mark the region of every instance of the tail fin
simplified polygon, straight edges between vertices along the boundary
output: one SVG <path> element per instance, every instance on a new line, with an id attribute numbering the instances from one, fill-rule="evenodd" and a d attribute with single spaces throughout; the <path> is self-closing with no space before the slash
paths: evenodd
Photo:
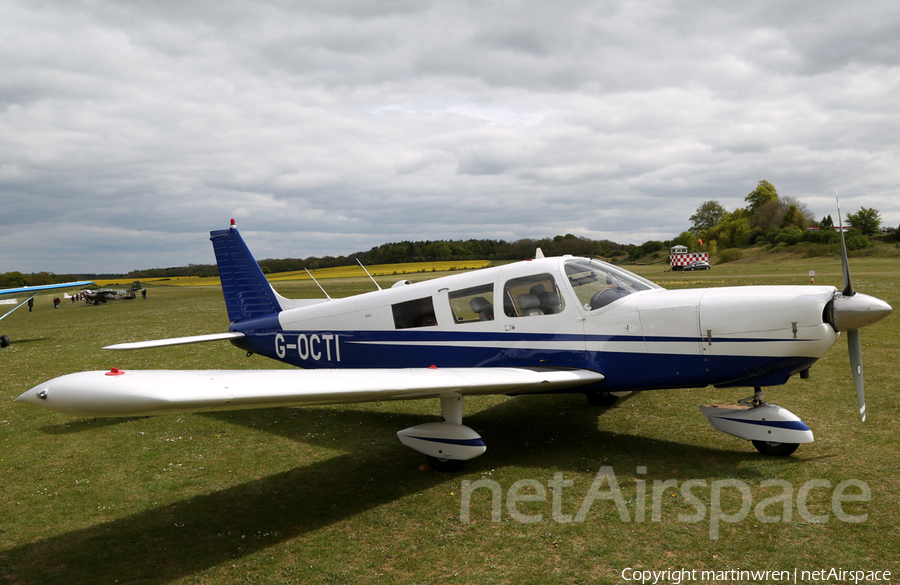
<path id="1" fill-rule="evenodd" d="M 282 311 L 277 296 L 235 227 L 222 230 L 215 230 L 210 232 L 229 318 L 232 323 L 273 314 Z"/>

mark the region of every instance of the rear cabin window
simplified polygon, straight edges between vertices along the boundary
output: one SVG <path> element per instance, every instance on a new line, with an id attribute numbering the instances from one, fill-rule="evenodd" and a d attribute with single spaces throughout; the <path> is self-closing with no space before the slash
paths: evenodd
<path id="1" fill-rule="evenodd" d="M 489 321 L 494 319 L 493 293 L 493 284 L 488 284 L 450 292 L 448 296 L 455 323 L 465 323 L 483 321 Z"/>
<path id="2" fill-rule="evenodd" d="M 504 288 L 504 313 L 510 317 L 516 317 L 555 314 L 562 312 L 565 306 L 563 299 L 552 275 L 544 273 L 521 278 L 513 279 L 507 282 Z"/>
<path id="3" fill-rule="evenodd" d="M 432 298 L 427 297 L 392 305 L 393 316 L 396 329 L 401 329 L 423 327 L 437 325 Z"/>

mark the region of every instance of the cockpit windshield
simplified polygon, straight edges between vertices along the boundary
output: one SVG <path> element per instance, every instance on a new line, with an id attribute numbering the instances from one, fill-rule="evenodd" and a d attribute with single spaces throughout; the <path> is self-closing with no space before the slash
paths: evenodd
<path id="1" fill-rule="evenodd" d="M 604 262 L 584 259 L 575 259 L 565 263 L 565 271 L 569 281 L 576 295 L 586 311 L 592 311 L 603 307 L 618 299 L 639 291 L 662 288 L 657 285 L 645 279 L 630 272 Z"/>

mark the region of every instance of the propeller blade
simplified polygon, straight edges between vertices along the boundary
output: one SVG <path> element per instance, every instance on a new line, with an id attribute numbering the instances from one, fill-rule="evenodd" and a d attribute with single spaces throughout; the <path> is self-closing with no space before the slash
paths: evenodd
<path id="1" fill-rule="evenodd" d="M 847 331 L 849 355 L 852 369 L 853 379 L 855 384 L 859 408 L 863 423 L 866 419 L 866 411 L 865 400 L 860 335 L 858 330 L 854 329 Z"/>
<path id="2" fill-rule="evenodd" d="M 849 297 L 853 296 L 854 294 L 850 277 L 848 255 L 844 236 L 842 219 L 837 189 L 835 189 L 839 222 L 838 229 L 840 233 L 842 259 L 843 279 L 844 291 L 843 292 L 844 296 Z"/>

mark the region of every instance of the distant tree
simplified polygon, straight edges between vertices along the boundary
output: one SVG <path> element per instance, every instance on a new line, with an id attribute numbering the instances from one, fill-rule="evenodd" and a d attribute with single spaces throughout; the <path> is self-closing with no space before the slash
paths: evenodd
<path id="1" fill-rule="evenodd" d="M 762 204 L 757 210 L 753 219 L 753 225 L 760 228 L 764 234 L 773 230 L 792 225 L 805 229 L 816 221 L 815 217 L 806 204 L 791 196 L 779 196 Z M 786 221 L 785 215 L 789 216 Z"/>
<path id="2" fill-rule="evenodd" d="M 706 230 L 700 232 L 698 235 L 704 242 L 716 240 L 719 248 L 724 249 L 741 247 L 753 243 L 748 241 L 748 236 L 750 232 L 750 214 L 748 210 L 744 208 L 739 208 L 732 212 L 727 214 L 725 218 L 716 225 Z"/>
<path id="3" fill-rule="evenodd" d="M 452 255 L 452 248 L 445 242 L 435 242 L 426 247 L 425 253 L 430 259 L 437 260 L 449 260 Z"/>
<path id="4" fill-rule="evenodd" d="M 794 205 L 801 216 L 805 219 L 803 229 L 811 225 L 816 225 L 816 218 L 814 213 L 809 209 L 807 204 L 791 196 L 780 196 L 780 200 L 789 208 Z"/>
<path id="5" fill-rule="evenodd" d="M 54 284 L 55 280 L 54 276 L 50 273 L 46 272 L 40 272 L 35 274 L 32 274 L 29 280 L 29 286 L 37 286 L 41 285 Z"/>
<path id="6" fill-rule="evenodd" d="M 845 236 L 846 245 L 848 250 L 858 250 L 873 246 L 872 242 L 860 231 L 855 228 L 851 228 Z"/>
<path id="7" fill-rule="evenodd" d="M 725 207 L 715 200 L 711 200 L 703 203 L 689 219 L 692 225 L 690 231 L 696 234 L 703 230 L 708 229 L 718 224 L 726 217 L 728 213 Z"/>
<path id="8" fill-rule="evenodd" d="M 880 213 L 873 208 L 861 207 L 859 211 L 847 214 L 847 221 L 851 227 L 858 229 L 865 235 L 872 235 L 879 232 L 881 223 Z"/>
<path id="9" fill-rule="evenodd" d="M 761 207 L 767 203 L 778 200 L 778 193 L 774 186 L 766 180 L 760 180 L 756 189 L 747 195 L 745 199 L 749 204 L 749 209 L 752 214 L 756 214 Z"/>
<path id="10" fill-rule="evenodd" d="M 671 241 L 671 246 L 682 245 L 686 247 L 690 253 L 697 250 L 698 244 L 696 235 L 689 231 L 685 231 Z"/>
<path id="11" fill-rule="evenodd" d="M 752 222 L 753 226 L 760 228 L 763 233 L 767 233 L 779 227 L 786 211 L 777 198 L 763 203 L 755 212 Z"/>
<path id="12" fill-rule="evenodd" d="M 783 216 L 780 226 L 781 229 L 791 226 L 795 226 L 801 229 L 806 229 L 809 225 L 809 221 L 800 211 L 797 204 L 791 204 Z"/>
<path id="13" fill-rule="evenodd" d="M 407 247 L 402 245 L 396 245 L 391 247 L 384 253 L 383 257 L 384 263 L 399 263 L 406 262 L 407 258 Z"/>
<path id="14" fill-rule="evenodd" d="M 7 288 L 16 288 L 28 285 L 29 279 L 27 275 L 17 271 L 12 271 L 4 274 L 0 275 L 0 286 Z"/>
<path id="15" fill-rule="evenodd" d="M 834 225 L 833 219 L 830 214 L 821 220 L 819 226 L 824 229 L 829 228 L 833 229 Z"/>

